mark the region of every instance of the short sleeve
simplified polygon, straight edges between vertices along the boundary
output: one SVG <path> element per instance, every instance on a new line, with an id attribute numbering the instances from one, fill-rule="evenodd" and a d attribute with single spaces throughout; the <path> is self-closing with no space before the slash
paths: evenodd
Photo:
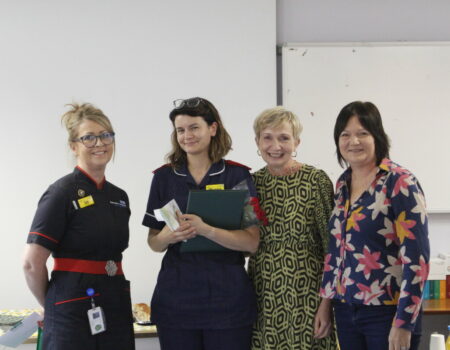
<path id="1" fill-rule="evenodd" d="M 314 209 L 315 223 L 319 237 L 321 241 L 324 255 L 327 253 L 328 249 L 329 234 L 328 225 L 330 218 L 333 206 L 333 186 L 331 181 L 327 175 L 323 170 L 319 170 L 317 175 L 317 179 L 316 184 L 317 185 L 316 192 L 315 204 Z"/>
<path id="2" fill-rule="evenodd" d="M 51 185 L 39 200 L 38 207 L 33 220 L 29 234 L 27 239 L 27 243 L 36 243 L 52 251 L 56 250 L 65 233 L 69 201 L 63 189 L 55 185 Z"/>
<path id="3" fill-rule="evenodd" d="M 158 173 L 155 173 L 152 180 L 149 196 L 147 204 L 146 212 L 143 219 L 142 224 L 147 227 L 159 230 L 163 230 L 165 223 L 157 221 L 157 220 L 154 214 L 154 210 L 160 208 L 167 203 L 163 203 L 162 197 L 161 195 L 162 187 L 160 183 Z"/>

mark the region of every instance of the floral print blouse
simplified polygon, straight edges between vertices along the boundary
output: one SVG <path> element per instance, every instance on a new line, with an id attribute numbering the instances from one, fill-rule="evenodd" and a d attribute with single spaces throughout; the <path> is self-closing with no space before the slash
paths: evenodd
<path id="1" fill-rule="evenodd" d="M 397 312 L 393 322 L 394 326 L 412 330 L 421 307 L 422 294 L 429 270 L 428 220 L 425 205 L 424 195 L 418 181 L 412 173 L 386 158 L 381 162 L 375 179 L 367 190 L 351 205 L 349 192 L 351 176 L 351 168 L 347 169 L 338 180 L 336 185 L 335 204 L 329 223 L 330 236 L 328 253 L 325 258 L 324 271 L 320 295 L 325 298 L 340 300 L 347 303 L 370 305 L 397 305 Z"/>

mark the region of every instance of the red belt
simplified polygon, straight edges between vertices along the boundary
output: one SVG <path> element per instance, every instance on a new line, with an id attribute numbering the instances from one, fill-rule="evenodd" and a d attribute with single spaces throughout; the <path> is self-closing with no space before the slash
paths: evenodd
<path id="1" fill-rule="evenodd" d="M 123 275 L 123 272 L 121 262 L 115 262 L 111 260 L 105 261 L 84 260 L 80 259 L 60 258 L 55 258 L 53 271 L 66 271 L 83 273 L 94 274 L 106 274 L 110 276 L 119 275 Z"/>

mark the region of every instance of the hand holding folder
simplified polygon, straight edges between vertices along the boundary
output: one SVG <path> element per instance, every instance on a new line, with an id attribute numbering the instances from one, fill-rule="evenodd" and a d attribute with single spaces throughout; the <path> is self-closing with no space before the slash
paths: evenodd
<path id="1" fill-rule="evenodd" d="M 190 191 L 188 200 L 187 211 L 188 214 L 194 214 L 202 218 L 204 222 L 212 226 L 228 230 L 235 230 L 241 228 L 241 220 L 247 192 L 246 190 L 200 190 L 198 191 Z M 202 236 L 198 236 L 181 243 L 180 252 L 223 252 L 231 250 L 220 245 Z"/>

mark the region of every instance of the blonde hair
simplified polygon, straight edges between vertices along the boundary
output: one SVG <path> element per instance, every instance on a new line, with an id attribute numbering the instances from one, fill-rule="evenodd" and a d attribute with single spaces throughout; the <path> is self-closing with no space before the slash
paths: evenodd
<path id="1" fill-rule="evenodd" d="M 256 118 L 254 122 L 253 127 L 257 141 L 259 139 L 261 131 L 269 127 L 273 128 L 277 128 L 284 122 L 288 122 L 291 126 L 294 139 L 298 141 L 300 140 L 300 135 L 303 129 L 303 127 L 300 122 L 296 114 L 286 109 L 281 106 L 278 106 L 273 108 L 267 109 L 260 113 Z"/>

